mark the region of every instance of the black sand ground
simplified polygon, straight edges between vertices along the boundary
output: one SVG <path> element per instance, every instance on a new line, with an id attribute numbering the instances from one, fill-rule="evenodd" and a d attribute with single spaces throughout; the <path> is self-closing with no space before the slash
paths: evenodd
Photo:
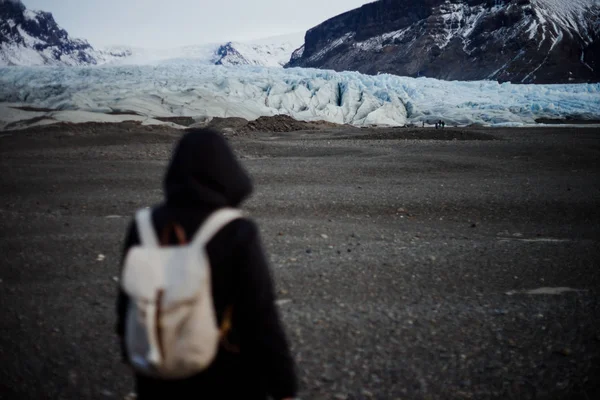
<path id="1" fill-rule="evenodd" d="M 240 135 L 229 139 L 255 179 L 256 193 L 246 206 L 261 228 L 266 249 L 270 255 L 282 313 L 298 363 L 303 399 L 486 399 L 490 398 L 543 399 L 600 399 L 600 131 L 596 128 L 552 128 L 536 129 L 476 129 L 440 132 L 430 129 L 361 130 Z M 0 399 L 121 399 L 133 389 L 127 369 L 119 363 L 114 327 L 114 309 L 121 241 L 130 216 L 136 208 L 160 202 L 162 175 L 173 144 L 180 132 L 125 124 L 114 126 L 89 125 L 75 129 L 59 128 L 0 133 Z M 577 290 L 553 295 L 526 292 L 543 287 L 567 287 Z M 423 140 L 433 134 L 438 140 Z"/>

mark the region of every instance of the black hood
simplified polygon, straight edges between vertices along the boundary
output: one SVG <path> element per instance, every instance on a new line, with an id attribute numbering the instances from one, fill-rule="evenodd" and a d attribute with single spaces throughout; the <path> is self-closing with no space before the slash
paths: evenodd
<path id="1" fill-rule="evenodd" d="M 209 129 L 192 129 L 181 138 L 175 150 L 164 180 L 164 186 L 167 205 L 204 208 L 236 207 L 252 193 L 252 181 L 241 165 L 225 139 L 221 134 Z"/>

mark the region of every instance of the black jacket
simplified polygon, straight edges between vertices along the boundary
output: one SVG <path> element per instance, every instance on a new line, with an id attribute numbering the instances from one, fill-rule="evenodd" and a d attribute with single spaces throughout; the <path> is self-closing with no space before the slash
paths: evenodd
<path id="1" fill-rule="evenodd" d="M 297 388 L 294 364 L 276 307 L 272 280 L 257 227 L 253 222 L 247 219 L 238 219 L 225 226 L 206 246 L 212 269 L 212 289 L 217 318 L 220 324 L 227 306 L 233 305 L 232 329 L 228 337 L 228 342 L 239 348 L 239 352 L 233 352 L 221 347 L 215 361 L 206 371 L 186 380 L 163 381 L 136 375 L 136 383 L 139 400 L 154 399 L 226 399 L 231 398 L 264 399 L 270 396 L 276 399 L 295 396 Z M 181 139 L 176 149 L 165 178 L 165 203 L 153 208 L 153 226 L 159 235 L 170 222 L 177 222 L 184 228 L 187 238 L 191 239 L 195 232 L 210 213 L 221 207 L 237 207 L 252 191 L 251 181 L 238 162 L 225 140 L 220 134 L 207 130 L 192 130 Z M 128 304 L 128 297 L 120 290 L 117 302 L 118 321 L 117 330 L 123 351 L 124 320 Z M 131 222 L 123 249 L 123 258 L 130 247 L 140 243 L 135 223 Z M 170 244 L 177 243 L 175 237 L 169 237 Z"/>

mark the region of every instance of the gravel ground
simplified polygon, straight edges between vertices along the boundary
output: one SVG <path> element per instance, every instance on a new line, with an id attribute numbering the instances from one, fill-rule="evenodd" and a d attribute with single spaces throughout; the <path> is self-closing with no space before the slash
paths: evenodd
<path id="1" fill-rule="evenodd" d="M 541 129 L 447 129 L 443 134 L 433 129 L 341 129 L 316 132 L 270 133 L 230 136 L 231 143 L 254 178 L 257 191 L 245 206 L 259 224 L 270 257 L 282 314 L 298 364 L 303 399 L 595 399 L 600 398 L 600 245 L 600 129 L 554 127 Z M 129 218 L 136 208 L 160 202 L 162 174 L 179 132 L 127 124 L 103 126 L 91 124 L 76 128 L 52 128 L 0 133 L 0 320 L 0 399 L 122 399 L 133 390 L 129 372 L 119 361 L 114 328 L 114 307 L 121 244 Z M 571 288 L 562 291 L 539 288 Z"/>

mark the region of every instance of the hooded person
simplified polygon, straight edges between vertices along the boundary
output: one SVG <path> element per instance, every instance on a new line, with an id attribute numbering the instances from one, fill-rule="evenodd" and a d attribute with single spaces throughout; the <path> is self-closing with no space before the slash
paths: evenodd
<path id="1" fill-rule="evenodd" d="M 208 369 L 190 378 L 179 380 L 160 380 L 134 373 L 138 400 L 159 399 L 265 399 L 269 397 L 277 400 L 296 396 L 297 386 L 294 363 L 276 306 L 272 279 L 257 227 L 251 220 L 243 218 L 232 221 L 223 228 L 208 242 L 206 250 L 210 260 L 213 300 L 218 323 L 223 323 L 226 308 L 231 307 L 231 329 L 227 336 L 228 348 L 220 346 L 216 357 Z M 252 192 L 252 183 L 221 134 L 210 130 L 191 130 L 182 137 L 175 150 L 164 180 L 165 202 L 152 209 L 152 226 L 159 233 L 172 222 L 180 224 L 188 238 L 192 237 L 208 216 L 219 208 L 239 206 Z M 117 319 L 116 330 L 121 342 L 122 355 L 127 363 L 124 340 L 126 315 L 129 299 L 121 289 L 117 301 Z M 123 259 L 130 247 L 141 243 L 135 223 L 130 223 L 123 249 Z M 169 238 L 170 245 L 178 243 L 176 238 Z"/>

